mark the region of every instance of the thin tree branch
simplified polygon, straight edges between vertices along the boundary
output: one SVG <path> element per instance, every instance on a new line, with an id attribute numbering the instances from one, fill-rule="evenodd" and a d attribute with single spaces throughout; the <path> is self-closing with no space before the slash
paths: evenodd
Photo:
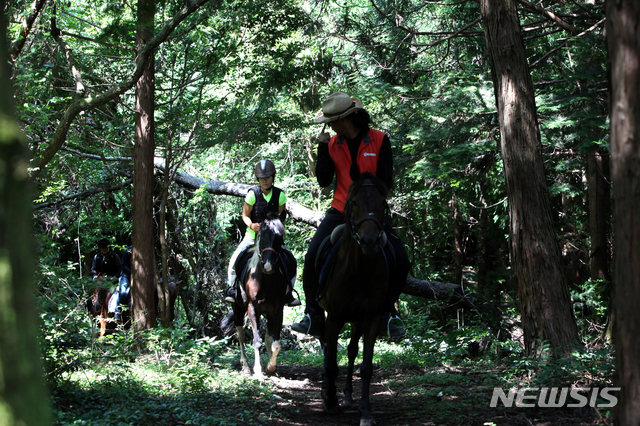
<path id="1" fill-rule="evenodd" d="M 32 5 L 32 10 L 24 19 L 22 23 L 19 37 L 15 40 L 9 48 L 8 52 L 12 61 L 16 61 L 25 44 L 27 39 L 33 28 L 36 20 L 45 5 L 47 0 L 36 0 Z"/>
<path id="2" fill-rule="evenodd" d="M 572 41 L 589 33 L 599 26 L 605 22 L 606 18 L 602 18 L 601 20 L 588 29 L 576 35 L 575 37 L 568 40 L 559 46 L 547 52 L 547 53 L 530 65 L 530 68 L 534 68 L 536 66 L 542 61 L 559 50 L 569 45 Z"/>
<path id="3" fill-rule="evenodd" d="M 65 55 L 70 67 L 72 76 L 73 76 L 75 84 L 75 91 L 76 95 L 81 96 L 85 93 L 85 88 L 80 71 L 78 70 L 76 61 L 71 51 L 60 34 L 54 33 L 54 39 L 58 44 Z"/>
<path id="4" fill-rule="evenodd" d="M 531 11 L 539 14 L 546 17 L 568 32 L 572 35 L 576 36 L 579 32 L 576 28 L 562 20 L 556 15 L 552 12 L 545 9 L 532 3 L 527 0 L 516 0 Z"/>
<path id="5" fill-rule="evenodd" d="M 48 164 L 65 142 L 67 134 L 77 115 L 84 111 L 99 107 L 109 102 L 133 87 L 144 71 L 147 62 L 157 47 L 165 41 L 180 23 L 206 3 L 218 4 L 221 0 L 195 0 L 190 2 L 180 11 L 153 37 L 141 48 L 135 61 L 135 68 L 130 77 L 113 88 L 96 97 L 76 97 L 64 112 L 49 145 L 41 155 L 33 159 L 30 172 L 33 178 L 37 177 L 44 167 Z"/>
<path id="6" fill-rule="evenodd" d="M 133 181 L 132 179 L 128 179 L 120 184 L 104 188 L 95 188 L 64 197 L 52 202 L 46 203 L 34 204 L 33 210 L 39 210 L 54 206 L 60 203 L 76 199 L 83 199 L 87 198 L 92 195 L 105 192 L 112 192 L 117 191 L 127 186 L 131 185 Z"/>

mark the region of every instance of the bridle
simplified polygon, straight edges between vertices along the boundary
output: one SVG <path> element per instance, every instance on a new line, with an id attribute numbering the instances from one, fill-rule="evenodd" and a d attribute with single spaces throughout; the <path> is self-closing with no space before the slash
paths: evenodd
<path id="1" fill-rule="evenodd" d="M 348 220 L 350 225 L 350 231 L 351 235 L 358 244 L 362 246 L 362 236 L 359 234 L 358 229 L 361 224 L 367 221 L 373 221 L 377 226 L 380 231 L 375 240 L 383 247 L 387 241 L 387 237 L 382 223 L 375 215 L 375 213 L 371 212 L 367 213 L 365 217 L 361 218 L 354 223 L 353 210 L 353 200 L 350 199 L 348 208 L 349 214 Z M 365 183 L 361 186 L 370 186 L 375 187 L 375 185 L 371 183 Z M 385 200 L 385 211 L 390 210 Z"/>
<path id="2" fill-rule="evenodd" d="M 280 256 L 280 252 L 277 250 L 270 246 L 265 247 L 261 249 L 260 250 L 261 232 L 263 231 L 260 231 L 257 236 L 256 246 L 259 249 L 258 254 L 259 257 L 261 262 L 264 262 L 263 257 L 264 253 L 270 251 L 274 253 L 275 259 L 274 258 L 274 263 L 278 262 Z"/>

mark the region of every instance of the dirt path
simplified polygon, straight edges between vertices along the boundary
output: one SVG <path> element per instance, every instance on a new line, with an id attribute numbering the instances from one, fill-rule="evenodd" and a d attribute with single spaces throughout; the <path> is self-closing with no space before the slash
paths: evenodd
<path id="1" fill-rule="evenodd" d="M 457 390 L 454 395 L 444 396 L 437 394 L 425 397 L 424 388 L 416 396 L 413 388 L 401 386 L 403 379 L 411 376 L 411 372 L 388 371 L 376 370 L 372 381 L 371 392 L 372 407 L 377 424 L 393 426 L 406 425 L 529 425 L 551 426 L 562 425 L 584 425 L 609 424 L 612 420 L 605 420 L 591 408 L 576 409 L 566 408 L 526 409 L 514 407 L 510 408 L 489 408 L 492 389 L 472 384 L 467 388 L 461 387 L 459 383 L 451 383 Z M 280 365 L 275 377 L 267 378 L 275 385 L 281 419 L 275 419 L 263 424 L 267 426 L 322 425 L 346 426 L 359 425 L 360 416 L 357 405 L 360 395 L 361 382 L 359 376 L 354 377 L 354 406 L 343 409 L 338 415 L 328 415 L 322 410 L 321 389 L 322 376 L 320 368 L 306 367 L 294 367 Z M 338 379 L 338 396 L 342 402 L 342 388 L 345 378 L 345 372 L 341 369 Z"/>
<path id="2" fill-rule="evenodd" d="M 321 390 L 322 377 L 320 368 L 295 367 L 280 366 L 276 377 L 270 379 L 278 389 L 276 394 L 283 400 L 278 404 L 282 411 L 283 417 L 287 419 L 283 421 L 275 420 L 268 425 L 334 425 L 338 426 L 359 425 L 360 414 L 357 405 L 360 396 L 361 382 L 358 376 L 354 377 L 354 405 L 342 410 L 338 415 L 329 415 L 324 412 L 322 407 Z M 398 398 L 395 392 L 386 385 L 383 377 L 376 370 L 371 387 L 371 399 L 376 421 L 380 425 L 421 425 L 426 424 L 419 414 L 419 403 L 405 398 Z M 337 382 L 339 397 L 342 402 L 342 390 L 345 380 L 345 374 L 342 370 Z"/>

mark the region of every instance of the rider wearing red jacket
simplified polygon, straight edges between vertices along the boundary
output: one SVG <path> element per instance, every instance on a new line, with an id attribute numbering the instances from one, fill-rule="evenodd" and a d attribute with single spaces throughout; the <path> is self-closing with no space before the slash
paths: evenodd
<path id="1" fill-rule="evenodd" d="M 318 285 L 315 264 L 317 252 L 322 242 L 338 225 L 345 223 L 344 208 L 348 193 L 349 186 L 363 172 L 373 173 L 386 184 L 389 189 L 392 185 L 393 161 L 390 141 L 388 135 L 380 131 L 370 128 L 371 119 L 360 100 L 342 92 L 336 92 L 329 96 L 323 105 L 323 112 L 313 120 L 317 123 L 329 125 L 336 134 L 332 137 L 323 131 L 320 135 L 317 152 L 316 171 L 317 180 L 321 187 L 328 187 L 336 176 L 335 189 L 331 206 L 317 229 L 306 253 L 303 274 L 303 287 L 306 298 L 305 318 L 300 322 L 292 324 L 292 330 L 312 335 L 319 335 L 321 331 L 321 316 L 323 312 L 316 299 Z M 385 221 L 385 230 L 396 253 L 396 264 L 394 281 L 400 284 L 395 287 L 402 289 L 410 267 L 407 253 L 395 230 Z M 402 337 L 405 333 L 404 328 L 397 325 L 391 320 L 400 318 L 389 316 L 388 320 L 384 321 L 390 338 Z"/>

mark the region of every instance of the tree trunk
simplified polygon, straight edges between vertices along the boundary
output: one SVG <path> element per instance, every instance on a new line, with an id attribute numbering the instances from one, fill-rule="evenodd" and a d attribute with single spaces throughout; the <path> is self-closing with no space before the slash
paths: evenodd
<path id="1" fill-rule="evenodd" d="M 464 285 L 463 280 L 464 253 L 463 246 L 463 223 L 460 214 L 457 198 L 454 194 L 453 196 L 450 205 L 453 211 L 454 242 L 454 277 L 453 282 L 460 285 Z"/>
<path id="2" fill-rule="evenodd" d="M 541 144 L 533 88 L 517 13 L 515 0 L 481 0 L 481 10 L 488 54 L 490 62 L 500 126 L 501 146 L 510 215 L 510 231 L 512 264 L 516 275 L 524 335 L 525 349 L 528 354 L 538 353 L 545 341 L 566 353 L 570 352 L 572 344 L 578 343 L 578 333 L 565 278 L 562 271 L 561 254 L 553 228 L 553 222 L 541 151 Z"/>
<path id="3" fill-rule="evenodd" d="M 157 283 L 158 299 L 158 313 L 161 323 L 164 328 L 169 328 L 172 324 L 172 317 L 173 311 L 170 307 L 169 280 L 168 267 L 168 254 L 166 224 L 166 217 L 168 194 L 172 175 L 170 165 L 172 162 L 172 153 L 171 144 L 170 142 L 165 157 L 167 169 L 164 175 L 163 183 L 160 196 L 161 200 L 158 216 L 158 234 L 161 257 L 161 280 Z"/>
<path id="4" fill-rule="evenodd" d="M 640 310 L 637 305 L 640 298 L 640 106 L 638 96 L 640 85 L 640 3 L 635 0 L 606 1 L 606 27 L 611 68 L 611 133 L 612 179 L 614 214 L 614 311 L 615 315 L 614 338 L 616 349 L 616 381 L 622 388 L 617 408 L 617 425 L 640 425 L 640 364 L 637 359 L 640 352 Z"/>
<path id="5" fill-rule="evenodd" d="M 132 305 L 134 328 L 140 330 L 156 327 L 156 316 L 154 298 L 154 246 L 153 205 L 154 183 L 154 58 L 151 52 L 142 75 L 136 84 L 135 140 L 134 151 L 133 225 L 132 236 L 133 241 L 132 256 Z M 139 50 L 152 37 L 155 8 L 154 0 L 138 0 L 138 20 L 137 41 Z"/>
<path id="6" fill-rule="evenodd" d="M 6 14 L 0 16 L 0 124 L 0 424 L 10 426 L 18 425 L 35 426 L 51 424 L 49 398 L 44 384 L 40 348 L 38 344 L 39 322 L 35 308 L 33 272 L 34 250 L 35 244 L 33 237 L 30 180 L 28 170 L 29 161 L 26 141 L 14 116 L 12 87 L 9 77 L 9 60 L 6 48 Z M 0 0 L 0 10 L 5 10 L 4 0 Z"/>
<path id="7" fill-rule="evenodd" d="M 589 202 L 590 230 L 591 243 L 590 258 L 590 275 L 592 280 L 603 280 L 609 283 L 610 277 L 609 265 L 610 253 L 608 239 L 608 222 L 610 215 L 610 189 L 607 180 L 609 176 L 609 165 L 608 158 L 604 156 L 601 151 L 597 150 L 588 154 L 587 163 Z"/>
<path id="8" fill-rule="evenodd" d="M 588 199 L 590 226 L 590 251 L 589 262 L 590 280 L 602 282 L 597 285 L 602 286 L 606 300 L 610 301 L 605 329 L 603 335 L 606 341 L 612 343 L 613 327 L 615 320 L 614 312 L 612 308 L 613 300 L 613 289 L 611 281 L 610 262 L 611 252 L 608 239 L 610 230 L 609 221 L 611 213 L 611 205 L 610 198 L 611 194 L 609 182 L 610 176 L 609 157 L 597 149 L 587 154 Z"/>

